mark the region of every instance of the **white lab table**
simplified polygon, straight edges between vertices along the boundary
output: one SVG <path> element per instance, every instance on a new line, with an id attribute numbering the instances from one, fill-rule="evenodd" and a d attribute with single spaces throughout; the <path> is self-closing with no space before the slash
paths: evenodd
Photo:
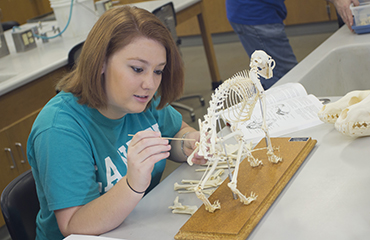
<path id="1" fill-rule="evenodd" d="M 310 154 L 249 236 L 248 239 L 260 240 L 273 239 L 277 240 L 296 239 L 304 240 L 351 239 L 369 239 L 370 233 L 370 137 L 356 138 L 345 136 L 336 131 L 332 125 L 324 123 L 315 127 L 289 134 L 289 138 L 307 136 L 319 141 Z M 277 86 L 288 82 L 301 82 L 309 92 L 319 97 L 328 96 L 341 96 L 352 89 L 370 89 L 370 82 L 368 78 L 370 55 L 366 55 L 370 50 L 370 34 L 358 35 L 351 33 L 348 29 L 343 27 L 315 50 L 279 81 Z M 181 204 L 200 206 L 202 202 L 193 194 L 178 194 L 173 189 L 173 184 L 184 179 L 200 179 L 201 173 L 195 172 L 196 166 L 190 167 L 184 163 L 141 200 L 139 204 L 120 226 L 102 236 L 124 239 L 172 239 L 190 216 L 184 215 L 172 214 L 168 206 L 172 205 L 175 197 L 179 195 Z M 355 68 L 355 72 L 351 72 L 352 78 L 348 79 L 345 74 Z M 347 68 L 339 69 L 346 66 L 340 65 L 343 61 L 348 64 Z M 330 69 L 335 69 L 342 74 L 337 74 Z M 339 97 L 331 97 L 333 101 Z M 343 74 L 346 78 L 339 79 Z M 364 51 L 364 57 L 360 58 Z"/>
<path id="2" fill-rule="evenodd" d="M 300 82 L 306 89 L 308 93 L 318 96 L 343 96 L 348 92 L 354 90 L 361 90 L 370 89 L 370 83 L 369 79 L 370 73 L 370 34 L 364 34 L 360 35 L 350 32 L 347 26 L 343 26 L 318 47 L 276 83 L 276 86 L 289 82 Z"/>
<path id="3" fill-rule="evenodd" d="M 370 182 L 370 137 L 359 138 L 355 139 L 343 135 L 336 131 L 332 125 L 324 124 L 288 135 L 294 137 L 309 136 L 318 141 L 315 147 L 253 231 L 248 239 L 262 240 L 271 239 L 281 240 L 290 239 L 311 240 L 344 239 L 367 239 L 370 235 L 370 192 L 368 186 Z M 195 171 L 198 166 L 191 167 L 183 163 L 179 168 L 174 171 L 146 196 L 140 201 L 138 205 L 122 224 L 117 228 L 101 236 L 123 239 L 173 239 L 178 231 L 190 216 L 186 215 L 172 214 L 168 206 L 172 205 L 176 196 L 180 197 L 180 202 L 186 205 L 195 205 L 200 206 L 202 202 L 193 194 L 179 194 L 173 190 L 173 184 L 184 179 L 200 179 L 201 173 Z"/>

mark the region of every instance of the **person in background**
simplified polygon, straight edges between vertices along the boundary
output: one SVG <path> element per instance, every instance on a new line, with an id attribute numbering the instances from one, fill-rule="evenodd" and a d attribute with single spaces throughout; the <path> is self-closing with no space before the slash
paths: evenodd
<path id="1" fill-rule="evenodd" d="M 263 50 L 275 60 L 276 66 L 273 71 L 273 78 L 268 80 L 261 78 L 261 82 L 265 90 L 269 88 L 275 83 L 297 64 L 297 61 L 285 32 L 285 27 L 283 21 L 286 18 L 287 12 L 285 5 L 284 0 L 226 0 L 226 7 L 227 17 L 231 25 L 238 36 L 244 48 L 249 56 L 250 57 L 255 50 Z"/>
<path id="2" fill-rule="evenodd" d="M 57 88 L 60 92 L 47 103 L 34 122 L 27 145 L 27 153 L 36 184 L 37 192 L 40 203 L 40 211 L 37 217 L 37 240 L 59 240 L 71 234 L 99 235 L 115 228 L 122 223 L 144 195 L 159 183 L 167 158 L 182 162 L 192 153 L 196 141 L 183 140 L 186 138 L 199 140 L 199 132 L 182 121 L 181 114 L 168 104 L 179 97 L 183 91 L 184 75 L 183 62 L 169 31 L 152 13 L 142 9 L 126 6 L 109 10 L 101 16 L 90 32 L 85 42 L 78 62 L 74 70 L 68 74 L 58 83 Z M 203 164 L 206 160 L 196 154 L 192 159 L 194 163 Z M 162 137 L 177 137 L 183 141 L 170 141 Z"/>
<path id="3" fill-rule="evenodd" d="M 354 6 L 358 6 L 360 4 L 358 0 L 328 0 L 328 1 L 333 3 L 336 9 L 338 17 L 338 22 L 340 27 L 345 24 L 346 24 L 348 28 L 352 31 L 353 20 L 353 16 L 352 13 L 350 9 L 350 6 L 353 2 Z"/>

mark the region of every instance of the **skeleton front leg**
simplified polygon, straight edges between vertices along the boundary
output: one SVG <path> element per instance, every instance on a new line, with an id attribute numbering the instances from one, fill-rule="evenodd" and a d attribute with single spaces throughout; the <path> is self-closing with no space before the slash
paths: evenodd
<path id="1" fill-rule="evenodd" d="M 203 191 L 205 185 L 208 180 L 211 176 L 212 174 L 215 170 L 218 163 L 218 159 L 217 159 L 212 162 L 212 166 L 211 169 L 207 172 L 205 172 L 206 176 L 203 178 L 201 180 L 195 188 L 195 192 L 197 197 L 202 201 L 205 206 L 205 209 L 210 212 L 214 212 L 216 210 L 221 208 L 220 204 L 218 200 L 213 203 L 215 204 L 211 204 L 204 194 Z"/>
<path id="2" fill-rule="evenodd" d="M 283 160 L 282 159 L 282 158 L 275 155 L 274 152 L 271 142 L 271 139 L 270 139 L 268 127 L 266 123 L 266 112 L 265 95 L 266 94 L 262 93 L 259 99 L 260 99 L 261 109 L 263 120 L 262 129 L 265 133 L 266 142 L 267 148 L 267 152 L 268 160 L 273 163 L 277 163 Z"/>
<path id="3" fill-rule="evenodd" d="M 243 148 L 243 142 L 240 142 L 237 159 L 236 158 L 235 168 L 233 176 L 232 181 L 228 183 L 228 186 L 234 194 L 238 195 L 239 198 L 241 202 L 242 202 L 246 205 L 250 204 L 253 201 L 257 199 L 257 196 L 252 192 L 250 197 L 247 198 L 247 197 L 240 192 L 237 188 L 237 179 L 239 170 L 241 155 Z"/>
<path id="4" fill-rule="evenodd" d="M 194 158 L 195 152 L 196 154 L 199 150 L 199 142 L 196 142 L 196 147 L 191 154 L 191 155 L 188 156 L 187 161 L 188 165 L 192 166 L 193 164 L 192 159 Z"/>
<path id="5" fill-rule="evenodd" d="M 252 167 L 257 167 L 264 164 L 263 163 L 261 160 L 259 160 L 252 155 L 252 142 L 246 143 L 241 137 L 240 141 L 243 141 L 246 154 L 246 157 L 248 161 Z"/>
<path id="6" fill-rule="evenodd" d="M 267 79 L 272 78 L 272 70 L 275 66 L 275 62 L 265 52 L 261 51 L 255 51 L 252 55 L 250 63 L 251 70 L 250 77 L 252 81 L 257 89 L 259 96 L 261 108 L 261 113 L 263 118 L 263 122 L 262 129 L 265 133 L 267 149 L 267 155 L 270 162 L 277 163 L 283 160 L 279 157 L 277 157 L 274 153 L 269 134 L 268 128 L 266 122 L 266 114 L 265 93 L 258 76 L 262 76 Z"/>

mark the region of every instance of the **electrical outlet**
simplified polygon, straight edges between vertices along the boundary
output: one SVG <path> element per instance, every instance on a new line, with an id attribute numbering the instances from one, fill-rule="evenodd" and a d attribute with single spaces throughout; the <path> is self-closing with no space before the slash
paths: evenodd
<path id="1" fill-rule="evenodd" d="M 16 49 L 17 52 L 23 52 L 37 47 L 36 42 L 31 29 L 27 29 L 29 30 L 19 31 L 13 32 L 12 35 L 13 39 Z"/>

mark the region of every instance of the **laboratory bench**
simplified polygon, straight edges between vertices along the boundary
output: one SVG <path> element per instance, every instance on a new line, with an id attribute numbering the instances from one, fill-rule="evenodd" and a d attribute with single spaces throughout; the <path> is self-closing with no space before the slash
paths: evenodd
<path id="1" fill-rule="evenodd" d="M 370 235 L 370 208 L 369 204 L 370 192 L 367 187 L 370 182 L 370 137 L 356 138 L 345 136 L 335 130 L 332 124 L 323 123 L 314 127 L 296 132 L 282 137 L 310 137 L 317 140 L 317 144 L 251 233 L 247 239 L 256 240 L 277 239 L 323 240 L 332 239 L 340 240 L 357 239 L 367 239 Z M 194 171 L 201 166 L 191 166 L 183 163 L 140 201 L 136 207 L 119 227 L 101 236 L 122 239 L 155 239 L 168 240 L 173 239 L 180 229 L 189 219 L 191 215 L 173 214 L 168 207 L 173 205 L 174 200 L 178 195 L 180 204 L 201 206 L 202 202 L 196 197 L 195 193 L 178 194 L 174 189 L 174 182 L 180 183 L 184 179 L 200 180 L 202 173 Z M 222 175 L 225 179 L 228 170 Z M 253 191 L 258 195 L 258 188 Z M 330 98 L 334 101 L 339 98 Z"/>
<path id="2" fill-rule="evenodd" d="M 369 79 L 370 73 L 370 34 L 356 34 L 352 32 L 344 25 L 300 62 L 299 64 L 292 69 L 275 84 L 277 86 L 290 82 L 299 82 L 305 87 L 308 93 L 316 95 L 317 97 L 328 96 L 342 96 L 353 90 L 366 90 L 370 89 L 370 83 Z"/>
<path id="3" fill-rule="evenodd" d="M 251 233 L 247 238 L 255 240 L 276 239 L 324 240 L 329 239 L 343 240 L 354 239 L 368 239 L 370 235 L 370 192 L 368 186 L 370 182 L 370 137 L 355 138 L 343 135 L 336 130 L 332 124 L 323 123 L 317 126 L 289 134 L 281 137 L 310 137 L 318 142 Z M 281 85 L 290 82 L 300 82 L 306 89 L 308 93 L 335 101 L 348 92 L 355 89 L 362 90 L 370 89 L 369 73 L 370 51 L 370 34 L 358 35 L 351 32 L 344 26 L 336 32 L 302 61 L 279 81 L 276 85 Z M 193 194 L 178 194 L 174 189 L 174 182 L 180 183 L 184 179 L 200 179 L 202 174 L 194 170 L 200 166 L 189 166 L 183 163 L 140 201 L 137 206 L 119 227 L 101 236 L 122 239 L 173 239 L 180 229 L 189 219 L 190 215 L 173 214 L 169 208 L 177 196 L 183 205 L 195 205 L 200 208 L 202 202 Z"/>

